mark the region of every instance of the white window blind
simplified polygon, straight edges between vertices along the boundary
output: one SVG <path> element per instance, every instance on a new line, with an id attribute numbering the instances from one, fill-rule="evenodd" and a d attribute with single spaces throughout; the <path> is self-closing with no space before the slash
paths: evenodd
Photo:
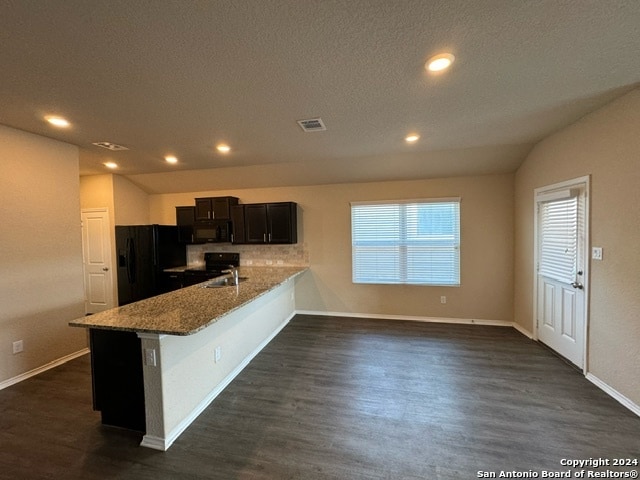
<path id="1" fill-rule="evenodd" d="M 352 257 L 353 283 L 448 285 L 460 285 L 460 199 L 445 199 L 443 200 L 426 200 L 397 203 L 351 203 L 352 221 Z"/>
<path id="2" fill-rule="evenodd" d="M 567 283 L 575 282 L 577 266 L 579 224 L 578 213 L 578 197 L 574 196 L 560 200 L 539 203 L 539 226 L 540 230 L 539 273 L 555 280 Z"/>

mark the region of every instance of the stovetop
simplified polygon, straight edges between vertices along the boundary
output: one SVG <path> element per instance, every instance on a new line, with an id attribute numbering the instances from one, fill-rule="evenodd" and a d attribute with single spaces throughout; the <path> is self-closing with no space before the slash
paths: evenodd
<path id="1" fill-rule="evenodd" d="M 235 267 L 235 268 L 239 267 L 240 263 L 239 253 L 225 252 L 206 252 L 204 255 L 205 265 L 193 268 L 188 268 L 184 270 L 185 273 L 198 274 L 206 274 L 209 276 L 218 276 L 223 274 L 225 270 Z"/>

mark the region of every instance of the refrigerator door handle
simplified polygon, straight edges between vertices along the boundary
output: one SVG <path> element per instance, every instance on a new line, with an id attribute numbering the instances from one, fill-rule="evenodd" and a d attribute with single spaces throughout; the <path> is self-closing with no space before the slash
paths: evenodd
<path id="1" fill-rule="evenodd" d="M 129 245 L 128 254 L 128 276 L 130 283 L 136 283 L 136 257 L 135 244 L 133 238 L 128 240 Z"/>
<path id="2" fill-rule="evenodd" d="M 130 260 L 130 245 L 131 239 L 127 237 L 125 247 L 125 255 L 124 257 L 127 277 L 128 283 L 131 284 Z"/>

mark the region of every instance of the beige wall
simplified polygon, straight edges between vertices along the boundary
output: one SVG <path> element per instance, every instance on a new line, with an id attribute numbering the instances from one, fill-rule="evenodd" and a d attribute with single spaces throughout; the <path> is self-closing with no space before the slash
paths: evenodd
<path id="1" fill-rule="evenodd" d="M 80 177 L 80 201 L 82 209 L 102 208 L 107 207 L 109 214 L 109 220 L 111 227 L 111 257 L 112 261 L 111 272 L 117 272 L 116 261 L 115 225 L 140 225 L 149 224 L 149 196 L 138 187 L 122 176 L 109 174 L 102 175 L 93 175 Z M 117 275 L 113 274 L 112 279 L 113 297 L 117 305 Z"/>
<path id="2" fill-rule="evenodd" d="M 308 251 L 312 272 L 298 282 L 296 304 L 298 310 L 385 315 L 393 315 L 512 321 L 513 306 L 513 174 L 394 182 L 368 183 L 223 191 L 157 195 L 150 196 L 150 214 L 152 223 L 175 223 L 175 206 L 193 204 L 193 197 L 212 195 L 235 195 L 244 203 L 275 201 L 296 201 L 299 205 L 299 239 Z M 395 285 L 356 285 L 351 282 L 351 262 L 350 201 L 449 197 L 462 196 L 461 217 L 462 240 L 461 261 L 462 287 L 434 287 Z M 440 304 L 440 295 L 447 295 L 447 305 Z"/>
<path id="3" fill-rule="evenodd" d="M 145 225 L 150 223 L 149 210 L 149 201 L 148 194 L 132 183 L 124 177 L 117 175 L 113 175 L 113 194 L 115 209 L 115 225 Z"/>
<path id="4" fill-rule="evenodd" d="M 104 207 L 108 208 L 111 214 L 111 220 L 114 221 L 113 214 L 114 207 L 113 196 L 113 175 L 108 174 L 98 175 L 80 177 L 80 194 L 81 208 L 85 209 L 90 208 L 100 208 Z"/>
<path id="5" fill-rule="evenodd" d="M 111 225 L 142 225 L 149 224 L 149 195 L 123 176 L 110 174 L 98 175 L 84 176 L 80 178 L 80 199 L 82 209 L 108 207 L 110 214 Z"/>
<path id="6" fill-rule="evenodd" d="M 640 257 L 638 250 L 640 239 L 640 89 L 637 89 L 541 142 L 537 145 L 516 174 L 515 271 L 515 321 L 531 332 L 533 328 L 533 192 L 535 188 L 586 175 L 591 175 L 591 245 L 604 247 L 604 261 L 591 261 L 590 310 L 588 352 L 588 371 L 636 403 L 640 404 Z"/>
<path id="7" fill-rule="evenodd" d="M 0 177 L 0 332 L 0 383 L 87 347 L 85 333 L 69 327 L 68 321 L 84 315 L 84 297 L 79 192 L 78 149 L 73 146 L 9 128 L 0 126 L 0 156 L 4 173 Z M 12 354 L 12 343 L 17 340 L 24 340 L 24 353 Z"/>

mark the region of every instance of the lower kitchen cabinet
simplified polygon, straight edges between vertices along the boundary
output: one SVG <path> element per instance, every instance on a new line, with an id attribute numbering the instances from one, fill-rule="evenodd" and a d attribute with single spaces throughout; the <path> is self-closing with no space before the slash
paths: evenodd
<path id="1" fill-rule="evenodd" d="M 297 243 L 297 204 L 293 202 L 279 202 L 275 203 L 245 204 L 236 206 L 232 211 L 232 216 L 234 236 L 233 243 L 265 244 L 290 244 Z"/>
<path id="2" fill-rule="evenodd" d="M 162 272 L 159 283 L 159 293 L 165 293 L 183 288 L 184 284 L 184 273 L 180 272 Z"/>
<path id="3" fill-rule="evenodd" d="M 146 425 L 143 372 L 141 348 L 141 342 L 135 332 L 96 329 L 91 328 L 90 336 L 91 360 L 94 410 L 101 411 L 102 424 L 146 432 Z"/>

